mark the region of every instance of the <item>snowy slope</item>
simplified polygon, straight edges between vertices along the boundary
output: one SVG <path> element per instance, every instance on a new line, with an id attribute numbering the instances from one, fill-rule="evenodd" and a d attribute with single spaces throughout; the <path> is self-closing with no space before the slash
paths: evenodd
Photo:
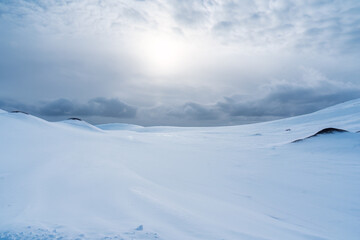
<path id="1" fill-rule="evenodd" d="M 0 239 L 207 239 L 360 239 L 360 132 L 360 103 L 359 99 L 307 115 L 265 123 L 227 127 L 201 128 L 141 127 L 120 124 L 93 126 L 83 122 L 62 122 L 52 123 L 26 114 L 2 112 L 0 116 Z M 295 143 L 290 142 L 309 136 L 326 127 L 344 128 L 350 132 L 323 135 Z"/>
<path id="2" fill-rule="evenodd" d="M 59 123 L 72 126 L 76 128 L 81 128 L 94 131 L 100 131 L 102 130 L 82 120 L 78 120 L 68 119 L 60 122 Z"/>
<path id="3" fill-rule="evenodd" d="M 99 128 L 105 130 L 132 130 L 137 131 L 135 130 L 143 129 L 143 127 L 136 125 L 120 123 L 113 123 L 109 124 L 101 124 L 96 126 Z"/>

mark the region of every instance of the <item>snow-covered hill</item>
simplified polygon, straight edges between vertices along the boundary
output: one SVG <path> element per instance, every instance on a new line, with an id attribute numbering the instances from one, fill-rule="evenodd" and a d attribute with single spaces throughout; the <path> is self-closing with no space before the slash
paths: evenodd
<path id="1" fill-rule="evenodd" d="M 0 111 L 0 239 L 207 239 L 284 239 L 288 240 L 295 239 L 360 239 L 360 132 L 360 103 L 359 99 L 306 115 L 270 122 L 240 126 L 204 128 L 143 127 L 120 124 L 94 126 L 82 121 L 48 122 L 30 115 Z M 292 141 L 307 137 L 326 127 L 342 128 L 350 132 L 325 134 L 294 143 Z"/>

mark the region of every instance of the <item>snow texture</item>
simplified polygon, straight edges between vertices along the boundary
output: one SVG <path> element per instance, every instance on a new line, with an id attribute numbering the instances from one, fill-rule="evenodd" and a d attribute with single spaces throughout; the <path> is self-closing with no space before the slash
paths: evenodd
<path id="1" fill-rule="evenodd" d="M 185 128 L 169 127 L 144 127 L 122 124 L 93 126 L 83 121 L 69 120 L 61 122 L 48 122 L 30 115 L 0 111 L 0 239 L 169 239 L 173 240 L 196 239 L 227 239 L 262 240 L 267 239 L 356 240 L 360 238 L 360 133 L 360 100 L 355 100 L 310 114 L 271 122 L 227 127 Z M 347 132 L 320 135 L 292 144 L 295 139 L 303 139 L 329 127 L 347 130 Z"/>

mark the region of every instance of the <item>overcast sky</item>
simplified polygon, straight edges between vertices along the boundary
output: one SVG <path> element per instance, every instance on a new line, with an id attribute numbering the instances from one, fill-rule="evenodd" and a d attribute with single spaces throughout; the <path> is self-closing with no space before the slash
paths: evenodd
<path id="1" fill-rule="evenodd" d="M 338 103 L 360 97 L 360 0 L 304 0 L 300 1 L 274 0 L 240 0 L 236 1 L 206 0 L 201 1 L 175 0 L 63 0 L 1 0 L 0 5 L 0 108 L 7 110 L 22 110 L 52 121 L 73 117 L 80 117 L 92 123 L 123 122 L 145 125 L 168 125 L 191 126 L 226 125 L 268 120 L 308 113 Z"/>

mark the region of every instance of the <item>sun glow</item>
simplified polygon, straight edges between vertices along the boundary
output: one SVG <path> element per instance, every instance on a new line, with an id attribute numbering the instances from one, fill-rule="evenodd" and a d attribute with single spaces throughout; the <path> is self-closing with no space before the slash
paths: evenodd
<path id="1" fill-rule="evenodd" d="M 186 62 L 186 57 L 189 52 L 189 47 L 184 40 L 179 37 L 157 34 L 159 35 L 149 35 L 145 36 L 140 42 L 139 53 L 140 59 L 146 69 L 146 71 L 152 74 L 163 75 L 172 74 L 182 70 Z"/>

